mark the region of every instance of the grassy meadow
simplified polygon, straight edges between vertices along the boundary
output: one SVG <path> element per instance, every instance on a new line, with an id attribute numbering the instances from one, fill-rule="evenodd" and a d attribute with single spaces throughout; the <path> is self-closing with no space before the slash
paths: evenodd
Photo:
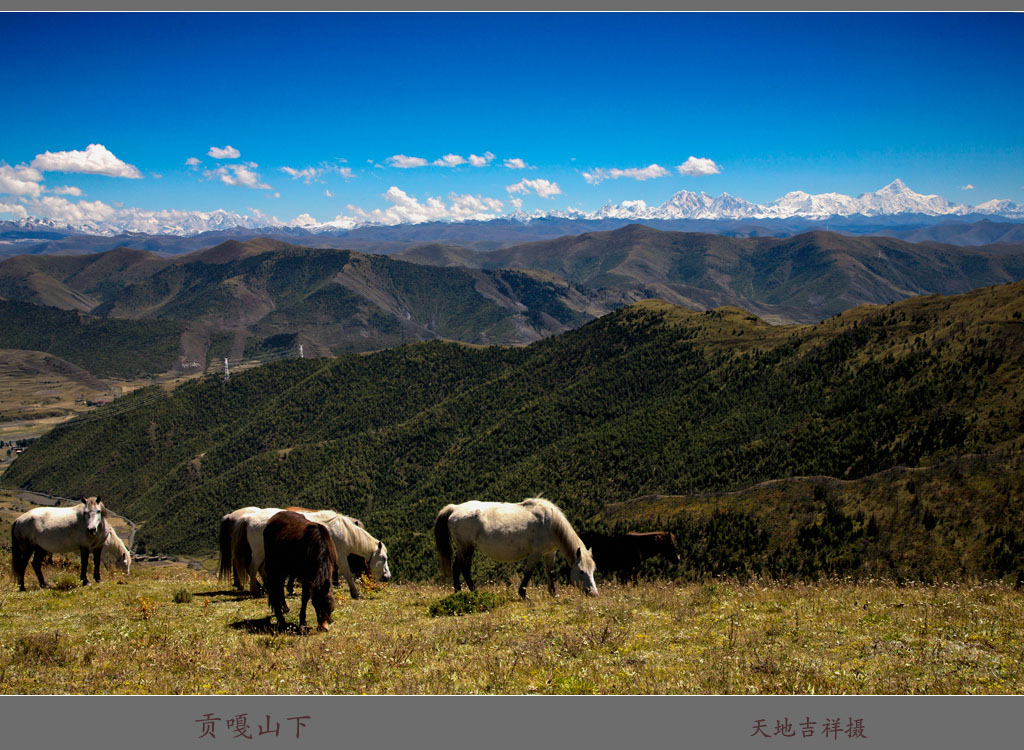
<path id="1" fill-rule="evenodd" d="M 432 616 L 429 608 L 451 595 L 451 588 L 429 583 L 396 583 L 364 589 L 366 597 L 353 602 L 342 589 L 330 633 L 297 632 L 298 596 L 290 598 L 289 629 L 279 634 L 270 624 L 267 602 L 233 592 L 208 573 L 179 566 L 134 566 L 130 578 L 108 571 L 102 584 L 77 587 L 77 563 L 60 561 L 43 573 L 64 589 L 38 590 L 33 579 L 26 593 L 17 592 L 6 554 L 0 574 L 0 687 L 7 694 L 1015 694 L 1024 693 L 1024 594 L 1002 584 L 897 585 L 889 582 L 829 582 L 802 584 L 648 582 L 633 586 L 604 583 L 595 599 L 561 586 L 556 599 L 534 585 L 526 602 L 512 599 L 514 588 L 498 583 L 480 586 L 493 609 L 469 614 Z"/>

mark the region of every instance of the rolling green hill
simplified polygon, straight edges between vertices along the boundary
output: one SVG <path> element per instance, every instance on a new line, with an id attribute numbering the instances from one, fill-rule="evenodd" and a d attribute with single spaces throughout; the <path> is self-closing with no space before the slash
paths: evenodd
<path id="1" fill-rule="evenodd" d="M 312 348 L 326 354 L 383 348 L 409 341 L 447 338 L 473 343 L 526 343 L 590 319 L 581 309 L 587 302 L 563 284 L 555 285 L 521 272 L 495 272 L 421 265 L 343 250 L 301 248 L 270 240 L 254 240 L 243 243 L 231 242 L 177 259 L 150 277 L 114 293 L 94 312 L 116 318 L 164 318 L 199 323 L 213 330 L 244 330 L 258 338 L 296 334 Z"/>
<path id="2" fill-rule="evenodd" d="M 5 473 L 2 484 L 66 494 L 98 493 L 115 509 L 143 523 L 139 536 L 146 549 L 193 553 L 213 548 L 219 515 L 242 505 L 332 507 L 362 518 L 389 546 L 402 577 L 432 576 L 435 566 L 430 529 L 435 514 L 444 504 L 472 499 L 513 500 L 541 493 L 560 504 L 576 524 L 589 524 L 607 505 L 639 496 L 739 489 L 769 479 L 814 475 L 856 480 L 899 465 L 922 466 L 960 454 L 1022 448 L 1024 399 L 1020 386 L 1024 372 L 1024 284 L 1015 283 L 952 297 L 917 297 L 885 307 L 859 307 L 816 326 L 772 326 L 735 307 L 696 313 L 653 299 L 616 312 L 571 331 L 522 348 L 477 348 L 437 341 L 335 359 L 283 361 L 235 376 L 192 381 L 163 396 L 143 390 L 118 399 L 118 418 L 69 422 L 38 441 Z"/>
<path id="3" fill-rule="evenodd" d="M 0 300 L 0 349 L 35 350 L 58 356 L 96 376 L 126 378 L 157 372 L 170 371 L 179 352 L 181 336 L 185 326 L 178 321 L 156 320 L 137 321 L 109 319 L 54 307 Z"/>
<path id="4" fill-rule="evenodd" d="M 813 323 L 864 303 L 887 303 L 914 295 L 962 293 L 984 286 L 1024 279 L 1024 246 L 959 247 L 937 243 L 915 244 L 887 237 L 851 237 L 818 230 L 784 238 L 739 238 L 708 234 L 661 231 L 637 224 L 612 231 L 587 233 L 514 246 L 489 252 L 458 251 L 437 245 L 411 249 L 397 256 L 417 262 L 485 268 L 517 268 L 547 271 L 588 292 L 596 299 L 613 305 L 655 297 L 696 310 L 731 305 L 746 309 L 773 323 L 800 322 Z"/>

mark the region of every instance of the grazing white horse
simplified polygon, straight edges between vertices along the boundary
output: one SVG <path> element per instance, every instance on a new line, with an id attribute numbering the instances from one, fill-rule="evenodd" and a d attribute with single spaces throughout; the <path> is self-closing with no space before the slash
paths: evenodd
<path id="1" fill-rule="evenodd" d="M 233 584 L 236 589 L 243 589 L 238 570 L 233 563 L 234 556 L 232 547 L 235 527 L 238 522 L 247 515 L 260 509 L 255 506 L 248 506 L 236 510 L 223 516 L 220 523 L 219 532 L 219 549 L 220 553 L 218 577 L 220 581 L 226 580 L 228 572 L 232 572 Z"/>
<path id="2" fill-rule="evenodd" d="M 339 567 L 348 584 L 352 599 L 360 598 L 348 560 L 348 554 L 355 554 L 367 561 L 369 570 L 374 579 L 380 582 L 387 582 L 391 579 L 386 546 L 364 529 L 359 521 L 330 510 L 301 512 L 308 519 L 326 526 L 335 544 Z"/>
<path id="3" fill-rule="evenodd" d="M 12 525 L 12 567 L 20 589 L 25 591 L 24 574 L 30 558 L 41 589 L 48 587 L 43 577 L 41 567 L 44 556 L 49 553 L 81 552 L 81 581 L 83 586 L 89 584 L 87 574 L 89 554 L 94 553 L 94 580 L 100 582 L 101 551 L 111 530 L 106 521 L 107 511 L 97 497 L 84 498 L 81 504 L 67 508 L 53 507 L 41 507 L 30 510 L 18 517 Z"/>
<path id="4" fill-rule="evenodd" d="M 114 566 L 126 574 L 130 574 L 131 556 L 129 551 L 124 543 L 112 527 L 108 523 L 108 534 L 104 542 L 101 552 L 101 556 L 105 564 L 109 564 Z"/>
<path id="5" fill-rule="evenodd" d="M 278 508 L 254 509 L 235 520 L 231 547 L 234 570 L 242 586 L 248 581 L 251 594 L 255 596 L 260 595 L 260 585 L 257 574 L 265 575 L 265 554 L 263 540 L 263 532 L 272 517 L 283 509 Z"/>
<path id="6" fill-rule="evenodd" d="M 556 553 L 560 551 L 569 563 L 571 582 L 588 595 L 596 595 L 597 589 L 593 576 L 595 569 L 593 558 L 560 509 L 548 500 L 541 498 L 528 498 L 519 503 L 469 501 L 458 505 L 447 505 L 439 512 L 434 525 L 435 538 L 443 576 L 452 575 L 455 590 L 460 591 L 460 573 L 464 578 L 470 590 L 475 590 L 471 577 L 471 566 L 474 549 L 479 549 L 485 556 L 500 562 L 515 562 L 526 558 L 525 571 L 519 587 L 520 597 L 526 598 L 526 586 L 534 569 L 543 560 L 548 579 L 548 590 L 554 597 L 555 591 L 552 569 Z M 454 566 L 452 556 L 452 542 L 455 546 Z"/>
<path id="7" fill-rule="evenodd" d="M 331 510 L 300 512 L 308 519 L 326 526 L 335 544 L 339 567 L 348 584 L 352 598 L 360 598 L 347 558 L 350 553 L 356 554 L 367 560 L 370 571 L 377 581 L 386 582 L 390 580 L 391 574 L 388 566 L 386 546 L 363 529 L 353 519 Z M 235 568 L 242 583 L 247 579 L 252 595 L 259 595 L 259 576 L 266 580 L 264 539 L 263 531 L 273 516 L 282 509 L 272 508 L 255 510 L 241 516 L 235 523 L 232 554 Z"/>

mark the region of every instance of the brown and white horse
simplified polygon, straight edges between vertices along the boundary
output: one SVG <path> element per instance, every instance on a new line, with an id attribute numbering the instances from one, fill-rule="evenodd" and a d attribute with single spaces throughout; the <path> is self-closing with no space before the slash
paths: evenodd
<path id="1" fill-rule="evenodd" d="M 288 609 L 285 599 L 284 586 L 287 576 L 296 576 L 302 583 L 302 601 L 300 613 L 300 628 L 305 628 L 307 603 L 312 599 L 318 622 L 317 631 L 327 631 L 335 604 L 332 592 L 332 577 L 338 561 L 334 543 L 328 530 L 324 525 L 311 521 L 301 514 L 293 511 L 280 511 L 271 518 L 263 529 L 263 545 L 265 553 L 265 582 L 269 601 L 281 629 L 286 625 L 284 614 Z"/>
<path id="2" fill-rule="evenodd" d="M 97 497 L 84 498 L 81 504 L 67 508 L 53 507 L 39 507 L 26 512 L 15 520 L 11 528 L 12 550 L 12 568 L 21 591 L 25 591 L 24 574 L 30 558 L 41 589 L 48 587 L 43 577 L 41 567 L 44 556 L 48 553 L 63 553 L 78 550 L 81 556 L 81 582 L 84 587 L 89 583 L 87 575 L 89 555 L 94 554 L 94 581 L 100 582 L 100 566 L 102 550 L 111 530 L 106 521 L 107 511 Z"/>

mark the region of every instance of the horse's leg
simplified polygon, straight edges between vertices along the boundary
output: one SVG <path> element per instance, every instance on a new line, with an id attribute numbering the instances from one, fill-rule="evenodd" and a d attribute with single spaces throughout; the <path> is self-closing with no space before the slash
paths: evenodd
<path id="1" fill-rule="evenodd" d="M 90 550 L 86 547 L 80 548 L 81 564 L 81 581 L 83 587 L 89 585 L 88 576 L 88 566 Z"/>
<path id="2" fill-rule="evenodd" d="M 548 582 L 548 589 L 551 596 L 555 597 L 556 595 L 553 573 L 553 569 L 554 565 L 556 552 L 552 550 L 552 552 L 543 556 L 543 561 Z"/>
<path id="3" fill-rule="evenodd" d="M 25 571 L 31 557 L 31 550 L 26 551 L 19 542 L 14 542 L 12 549 L 12 565 L 14 572 L 19 584 L 19 591 L 25 591 L 24 578 Z"/>
<path id="4" fill-rule="evenodd" d="M 462 572 L 466 582 L 467 586 L 471 592 L 475 592 L 475 586 L 471 577 L 471 567 L 473 556 L 475 551 L 475 547 L 470 546 L 463 551 L 462 556 L 463 561 L 462 568 Z"/>
<path id="5" fill-rule="evenodd" d="M 283 580 L 279 587 L 270 582 L 266 582 L 265 588 L 268 592 L 268 597 L 271 601 L 272 606 L 277 622 L 278 630 L 284 630 L 287 624 L 284 615 L 287 610 L 287 605 L 285 601 L 283 585 Z"/>
<path id="6" fill-rule="evenodd" d="M 286 585 L 288 595 L 294 595 L 294 588 L 295 576 L 291 575 L 288 579 L 287 586 Z"/>
<path id="7" fill-rule="evenodd" d="M 101 582 L 100 569 L 101 556 L 102 548 L 98 548 L 93 550 L 94 566 L 94 573 L 93 577 L 96 582 Z"/>
<path id="8" fill-rule="evenodd" d="M 360 595 L 355 583 L 355 581 L 346 556 L 339 556 L 338 565 L 349 587 L 351 599 L 358 599 Z"/>
<path id="9" fill-rule="evenodd" d="M 310 596 L 310 582 L 305 579 L 301 580 L 301 591 L 302 601 L 300 613 L 300 628 L 306 628 L 306 616 L 307 606 Z"/>
<path id="10" fill-rule="evenodd" d="M 43 577 L 42 570 L 42 563 L 46 553 L 44 549 L 37 546 L 32 555 L 32 566 L 38 580 L 40 588 L 49 588 Z"/>
<path id="11" fill-rule="evenodd" d="M 541 554 L 536 552 L 531 554 L 527 559 L 524 574 L 518 589 L 519 594 L 522 599 L 526 599 L 526 587 L 533 572 L 533 571 L 541 559 Z"/>
<path id="12" fill-rule="evenodd" d="M 255 562 L 251 562 L 248 569 L 247 574 L 249 578 L 249 582 L 250 592 L 252 596 L 259 596 L 261 591 L 261 587 L 258 576 L 258 570 Z M 266 583 L 265 576 L 264 578 L 264 583 Z"/>
<path id="13" fill-rule="evenodd" d="M 455 592 L 459 592 L 461 589 L 461 583 L 460 579 L 462 564 L 462 557 L 461 552 L 456 552 L 453 559 L 452 564 L 453 587 Z"/>

